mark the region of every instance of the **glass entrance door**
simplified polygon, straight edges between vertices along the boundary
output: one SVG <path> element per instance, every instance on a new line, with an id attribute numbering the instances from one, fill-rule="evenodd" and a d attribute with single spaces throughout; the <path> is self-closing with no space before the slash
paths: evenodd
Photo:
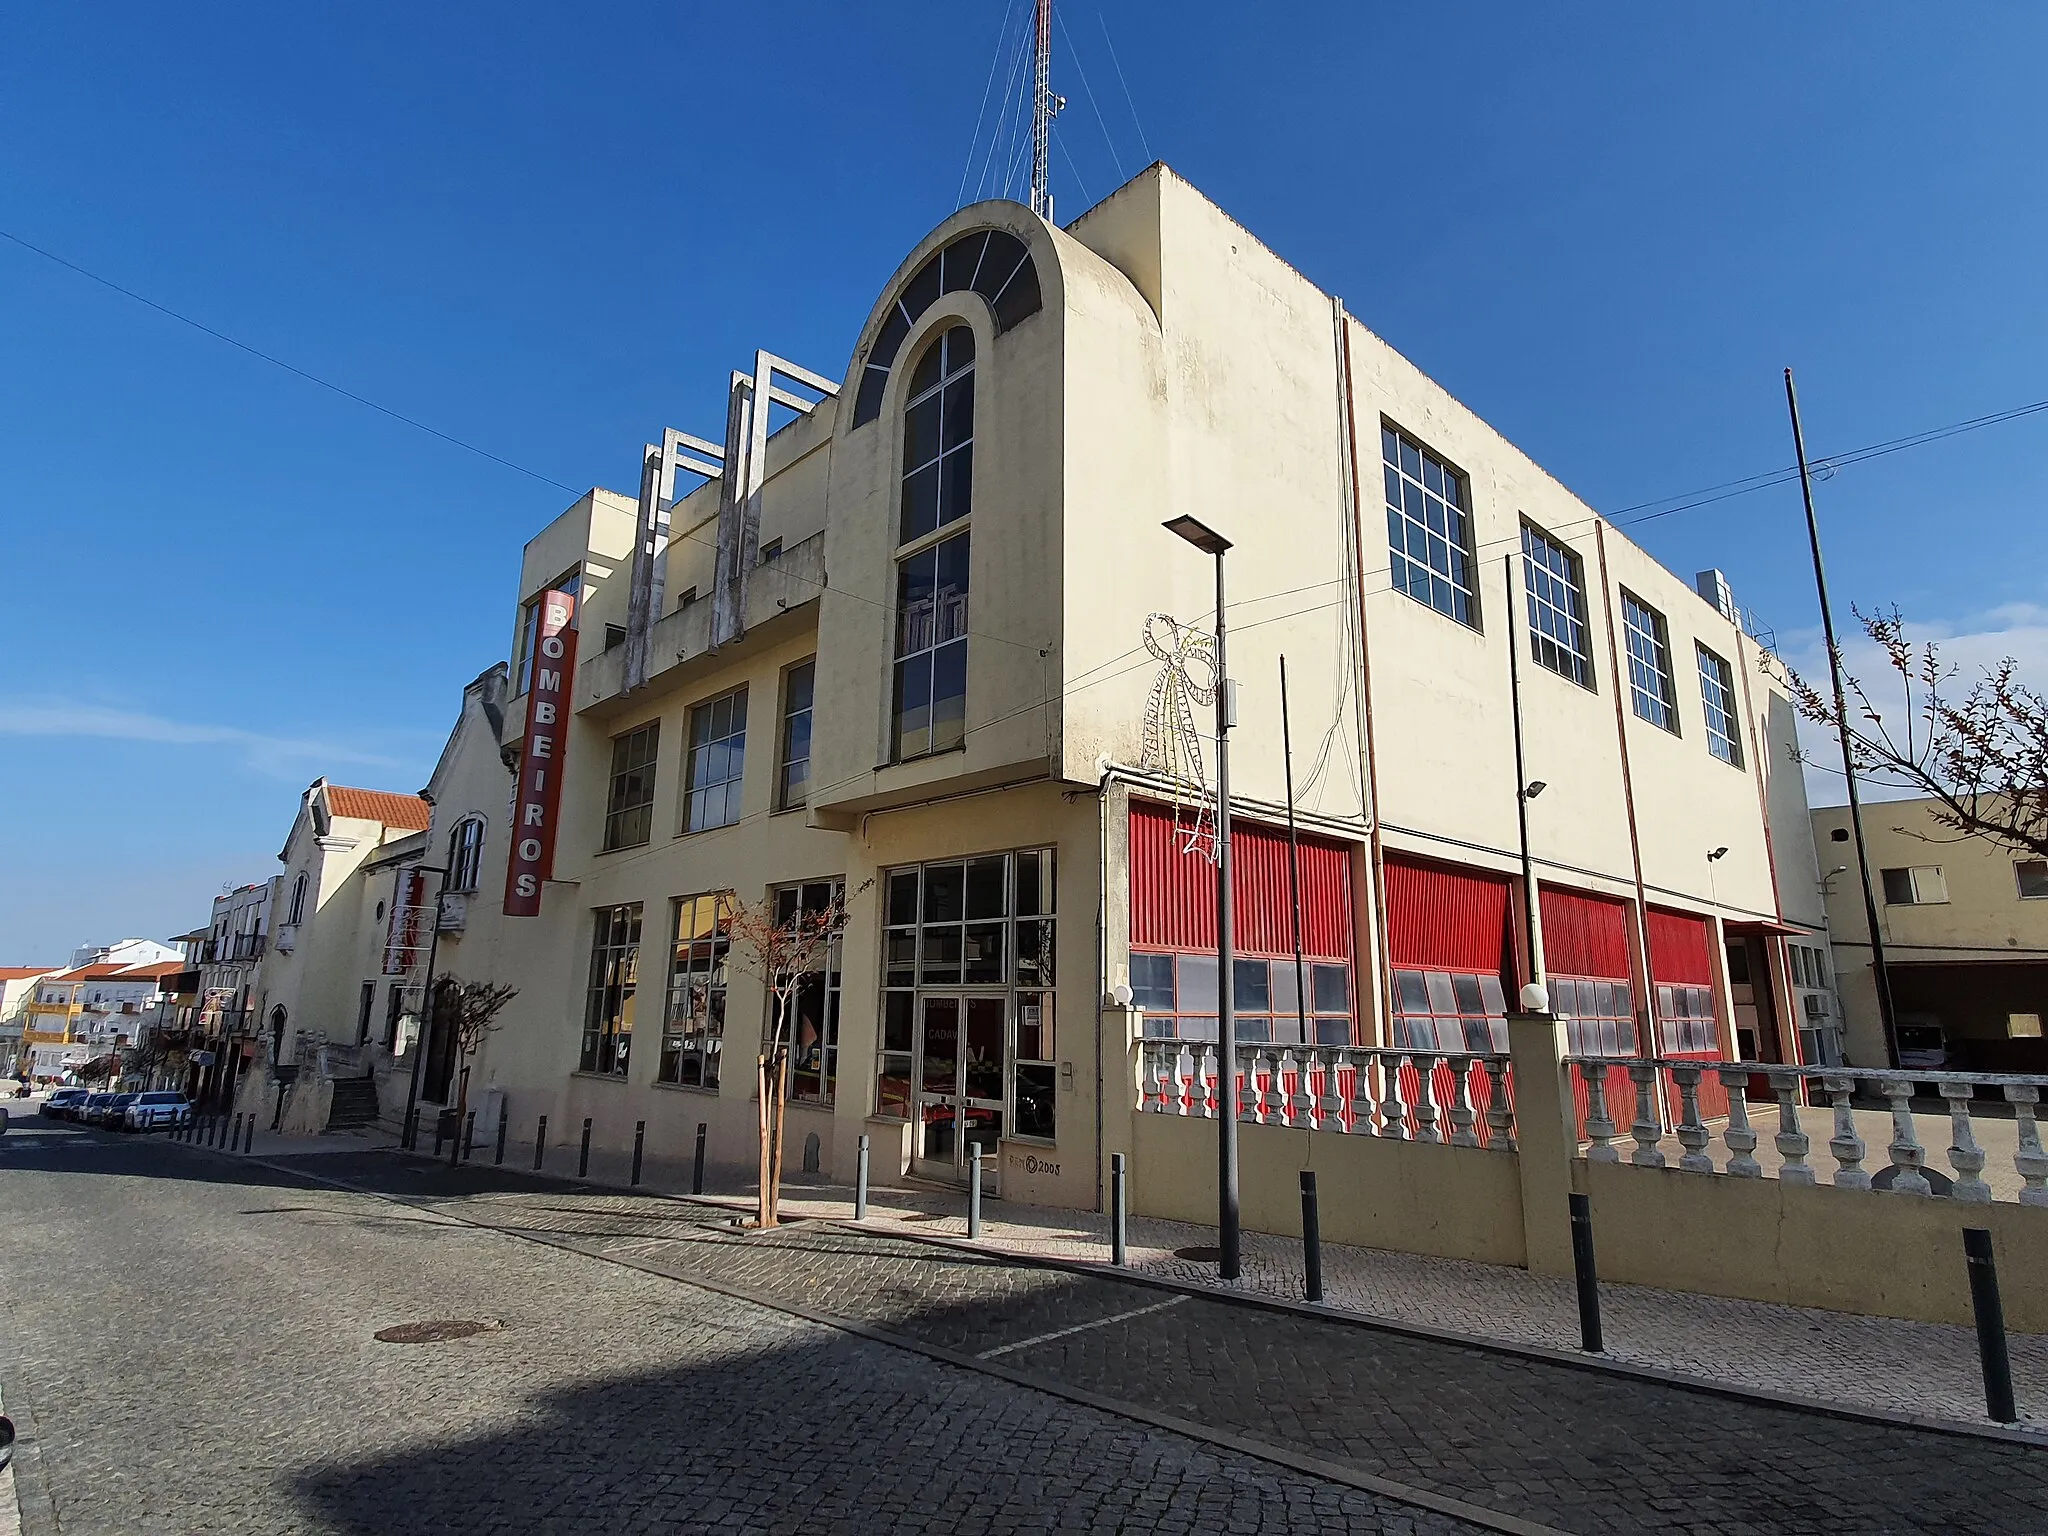
<path id="1" fill-rule="evenodd" d="M 972 1146 L 983 1147 L 987 1177 L 992 1184 L 997 1145 L 1003 1133 L 1007 1000 L 998 996 L 925 996 L 920 999 L 916 1040 L 916 1141 L 913 1170 L 923 1176 L 950 1181 L 965 1180 Z"/>

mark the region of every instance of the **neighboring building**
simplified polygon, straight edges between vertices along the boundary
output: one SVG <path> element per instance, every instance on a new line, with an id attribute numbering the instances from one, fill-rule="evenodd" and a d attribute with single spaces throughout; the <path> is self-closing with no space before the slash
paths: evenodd
<path id="1" fill-rule="evenodd" d="M 180 950 L 171 945 L 148 939 L 128 938 L 103 946 L 86 945 L 73 951 L 68 967 L 73 970 L 94 965 L 117 965 L 128 966 L 159 963 L 181 958 Z"/>
<path id="2" fill-rule="evenodd" d="M 237 1081 L 257 1057 L 258 1015 L 255 1003 L 260 969 L 269 944 L 272 916 L 283 880 L 275 875 L 266 881 L 242 885 L 215 897 L 198 956 L 198 1009 L 193 1026 L 199 1038 L 194 1047 L 206 1057 L 195 1074 L 191 1090 L 202 1107 L 214 1107 L 232 1101 Z"/>
<path id="3" fill-rule="evenodd" d="M 54 967 L 0 967 L 0 1072 L 11 1073 L 26 1070 L 26 1063 L 17 1064 L 21 1053 L 27 1006 L 34 996 L 36 982 L 62 968 Z"/>
<path id="4" fill-rule="evenodd" d="M 145 1021 L 171 993 L 169 989 L 184 968 L 182 959 L 96 961 L 39 977 L 24 1013 L 23 1049 L 30 1055 L 32 1074 L 39 1079 L 58 1079 L 87 1062 L 136 1043 Z M 118 945 L 82 953 L 144 954 L 152 951 L 175 957 L 178 951 L 152 941 L 128 940 Z"/>
<path id="5" fill-rule="evenodd" d="M 2048 1017 L 2048 864 L 1987 839 L 1960 836 L 1935 821 L 1935 801 L 1920 799 L 1866 803 L 1863 818 L 1903 1064 L 1984 1072 L 2048 1073 L 2048 1042 L 2043 1039 L 2043 1020 Z M 1812 813 L 1813 833 L 1826 893 L 1836 975 L 1847 1026 L 1849 1061 L 1883 1067 L 1887 1058 L 1876 998 L 1872 951 L 1848 808 L 1818 807 Z"/>
<path id="6" fill-rule="evenodd" d="M 1783 676 L 1709 574 L 1710 601 L 1650 557 L 1182 180 L 1156 165 L 1061 230 L 1006 201 L 963 208 L 916 245 L 880 293 L 838 384 L 763 355 L 736 383 L 725 445 L 691 449 L 716 476 L 672 501 L 677 433 L 650 477 L 659 509 L 594 489 L 526 545 L 502 730 L 473 696 L 439 769 L 427 863 L 476 817 L 482 866 L 438 971 L 519 988 L 471 1088 L 619 1145 L 645 1120 L 650 1146 L 678 1150 L 706 1123 L 714 1162 L 749 1162 L 764 989 L 733 962 L 726 902 L 810 903 L 850 893 L 842 950 L 803 994 L 788 1154 L 845 1177 L 858 1135 L 873 1137 L 877 1175 L 962 1180 L 970 1146 L 987 1147 L 1006 1195 L 1077 1207 L 1101 1200 L 1103 1119 L 1133 1099 L 1132 1041 L 1101 1026 L 1110 1000 L 1134 994 L 1148 1034 L 1214 1038 L 1217 990 L 1213 867 L 1202 857 L 1197 781 L 1214 782 L 1200 631 L 1214 627 L 1215 566 L 1160 525 L 1190 515 L 1227 537 L 1239 967 L 1232 980 L 1244 1039 L 1297 1040 L 1279 660 L 1288 664 L 1311 1042 L 1503 1049 L 1507 1003 L 1533 968 L 1521 889 L 1510 646 L 1517 650 L 1545 969 L 1576 1050 L 1799 1060 L 1804 1015 L 1787 942 L 1815 946 L 1824 921 Z M 506 916 L 507 811 L 500 742 L 522 774 L 529 694 L 548 660 L 537 621 L 547 591 L 576 595 L 580 649 L 553 757 L 562 795 L 539 917 Z M 310 796 L 288 857 L 317 843 Z"/>

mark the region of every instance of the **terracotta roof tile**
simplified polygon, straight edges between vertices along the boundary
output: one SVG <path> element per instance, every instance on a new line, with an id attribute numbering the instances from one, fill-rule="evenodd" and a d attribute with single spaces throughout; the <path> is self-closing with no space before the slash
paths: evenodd
<path id="1" fill-rule="evenodd" d="M 426 831 L 431 824 L 431 806 L 417 795 L 330 785 L 325 790 L 328 809 L 331 815 L 378 822 L 386 826 L 415 831 Z"/>
<path id="2" fill-rule="evenodd" d="M 60 971 L 63 967 L 11 966 L 0 966 L 0 981 L 17 980 L 51 974 Z"/>
<path id="3" fill-rule="evenodd" d="M 121 979 L 135 979 L 139 980 L 158 979 L 181 973 L 189 968 L 182 960 L 135 965 L 121 969 L 118 974 Z"/>

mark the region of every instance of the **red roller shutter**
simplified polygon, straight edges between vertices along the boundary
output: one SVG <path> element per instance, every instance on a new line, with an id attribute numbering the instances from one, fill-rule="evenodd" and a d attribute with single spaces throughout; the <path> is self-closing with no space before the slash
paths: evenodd
<path id="1" fill-rule="evenodd" d="M 1510 885 L 1506 879 L 1486 873 L 1390 857 L 1386 863 L 1389 962 L 1392 967 L 1510 976 L 1512 951 L 1509 924 Z"/>
<path id="2" fill-rule="evenodd" d="M 1545 886 L 1540 891 L 1545 969 L 1561 974 L 1627 981 L 1631 974 L 1627 929 L 1627 908 L 1625 903 L 1584 893 Z"/>
<path id="3" fill-rule="evenodd" d="M 1655 983 L 1707 986 L 1714 985 L 1709 926 L 1706 918 L 1651 908 L 1646 916 L 1652 978 Z"/>
<path id="4" fill-rule="evenodd" d="M 1182 852 L 1192 821 L 1192 810 L 1183 810 L 1177 827 L 1173 807 L 1133 799 L 1129 805 L 1131 943 L 1143 947 L 1197 952 L 1216 946 L 1216 867 L 1198 853 Z M 1290 956 L 1294 950 L 1289 883 L 1289 844 L 1286 830 L 1234 819 L 1231 838 L 1237 948 L 1247 955 Z M 1346 844 L 1305 836 L 1299 838 L 1303 947 L 1306 955 L 1347 961 L 1353 956 L 1350 851 Z"/>

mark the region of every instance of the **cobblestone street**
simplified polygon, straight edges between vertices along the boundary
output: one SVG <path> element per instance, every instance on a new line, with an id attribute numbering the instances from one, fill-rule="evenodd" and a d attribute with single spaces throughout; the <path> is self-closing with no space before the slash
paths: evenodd
<path id="1" fill-rule="evenodd" d="M 31 1408 L 37 1442 L 22 1479 L 27 1532 L 69 1531 L 1210 1530 L 1697 1532 L 2040 1531 L 2048 1504 L 2048 1451 L 1845 1420 L 1030 1265 L 818 1222 L 747 1235 L 706 1207 L 365 1151 L 263 1165 L 161 1143 L 10 1136 L 0 1147 L 0 1219 L 33 1240 L 2 1249 L 10 1311 L 0 1390 Z M 373 1342 L 375 1329 L 439 1316 L 495 1320 L 505 1326 L 462 1341 L 408 1346 Z M 1390 1485 L 1487 1510 L 1470 1523 L 1374 1492 Z M 757 1306 L 726 1291 L 853 1324 L 869 1337 Z M 338 1179 L 391 1198 L 321 1186 Z"/>

